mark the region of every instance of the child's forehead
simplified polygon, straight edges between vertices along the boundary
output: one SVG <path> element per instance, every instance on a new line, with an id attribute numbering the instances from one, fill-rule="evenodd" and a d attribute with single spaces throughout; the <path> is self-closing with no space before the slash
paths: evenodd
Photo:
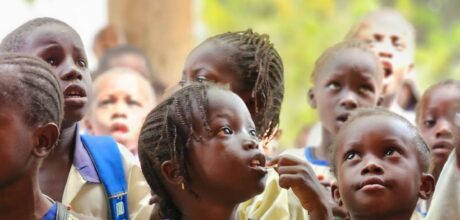
<path id="1" fill-rule="evenodd" d="M 409 40 L 413 34 L 413 30 L 411 26 L 404 20 L 395 15 L 384 15 L 380 16 L 374 16 L 366 19 L 362 21 L 362 23 L 357 31 L 356 35 L 361 38 L 368 37 L 368 35 L 380 34 L 381 35 L 388 35 L 395 36 Z"/>
<path id="2" fill-rule="evenodd" d="M 329 78 L 335 75 L 329 75 L 324 73 L 333 73 L 342 72 L 345 70 L 349 70 L 353 69 L 353 71 L 345 71 L 348 74 L 354 74 L 358 73 L 363 74 L 368 77 L 379 79 L 381 74 L 378 61 L 375 56 L 372 52 L 364 51 L 358 48 L 344 48 L 334 52 L 321 64 L 321 68 L 318 69 L 317 80 L 323 76 Z"/>
<path id="3" fill-rule="evenodd" d="M 38 42 L 48 43 L 49 40 L 64 39 L 71 41 L 72 43 L 81 48 L 83 48 L 83 44 L 79 35 L 76 31 L 69 27 L 63 24 L 55 23 L 47 23 L 49 24 L 44 24 L 40 26 L 32 28 L 29 32 L 25 37 L 26 42 L 30 43 L 33 42 L 40 41 Z"/>
<path id="4" fill-rule="evenodd" d="M 343 131 L 341 132 L 342 142 L 353 141 L 362 141 L 370 135 L 378 137 L 373 139 L 375 141 L 381 141 L 387 139 L 399 139 L 406 140 L 404 141 L 410 143 L 414 142 L 413 134 L 414 130 L 413 130 L 404 122 L 396 118 L 384 115 L 373 115 L 369 116 L 365 116 L 358 118 L 354 119 L 353 122 L 342 128 Z"/>

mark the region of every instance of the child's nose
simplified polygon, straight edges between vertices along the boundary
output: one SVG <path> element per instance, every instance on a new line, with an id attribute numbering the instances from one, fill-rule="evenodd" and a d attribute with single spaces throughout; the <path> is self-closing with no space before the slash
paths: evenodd
<path id="1" fill-rule="evenodd" d="M 446 120 L 439 120 L 438 123 L 436 131 L 436 138 L 451 138 L 453 137 L 450 123 Z"/>
<path id="2" fill-rule="evenodd" d="M 126 108 L 127 108 L 125 104 L 119 102 L 114 105 L 113 114 L 112 116 L 113 118 L 118 117 L 125 117 L 125 118 L 127 117 L 126 112 Z"/>
<path id="3" fill-rule="evenodd" d="M 368 159 L 363 162 L 365 162 L 365 166 L 363 168 L 361 172 L 361 175 L 370 174 L 375 174 L 380 175 L 384 173 L 384 171 L 383 167 L 379 164 L 378 159 L 370 155 Z"/>
<path id="4" fill-rule="evenodd" d="M 78 80 L 82 80 L 82 74 L 80 71 L 73 63 L 67 62 L 67 63 L 65 66 L 61 76 L 60 77 L 61 79 L 66 81 L 70 81 L 78 79 Z"/>
<path id="5" fill-rule="evenodd" d="M 352 93 L 354 92 L 348 91 L 347 93 L 346 91 L 342 98 L 340 104 L 343 107 L 348 110 L 351 110 L 357 108 L 357 101 L 356 96 Z"/>
<path id="6" fill-rule="evenodd" d="M 250 138 L 250 139 L 245 140 L 243 146 L 245 150 L 259 149 L 259 144 L 260 144 L 259 142 L 255 140 Z"/>

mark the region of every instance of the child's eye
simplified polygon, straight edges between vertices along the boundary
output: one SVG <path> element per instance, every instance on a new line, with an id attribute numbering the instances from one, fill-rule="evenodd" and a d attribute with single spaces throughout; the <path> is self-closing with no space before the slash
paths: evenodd
<path id="1" fill-rule="evenodd" d="M 335 90 L 340 88 L 340 84 L 335 82 L 330 82 L 332 83 L 329 83 L 325 86 L 330 89 L 334 89 Z"/>
<path id="2" fill-rule="evenodd" d="M 110 99 L 107 99 L 99 101 L 97 105 L 100 107 L 103 107 L 113 103 L 114 102 Z"/>
<path id="3" fill-rule="evenodd" d="M 355 151 L 350 151 L 346 153 L 344 157 L 344 160 L 351 160 L 357 156 L 357 152 Z"/>
<path id="4" fill-rule="evenodd" d="M 128 105 L 133 106 L 137 106 L 142 107 L 142 104 L 139 102 L 135 100 L 128 100 L 127 103 Z"/>
<path id="5" fill-rule="evenodd" d="M 434 126 L 436 122 L 436 120 L 432 119 L 427 119 L 426 121 L 425 119 L 423 123 L 426 128 L 430 128 Z"/>
<path id="6" fill-rule="evenodd" d="M 361 91 L 366 92 L 374 92 L 374 90 L 372 86 L 366 85 L 362 85 L 360 88 Z"/>
<path id="7" fill-rule="evenodd" d="M 45 61 L 52 66 L 57 66 L 57 60 L 53 58 L 46 58 Z"/>
<path id="8" fill-rule="evenodd" d="M 87 67 L 87 61 L 86 60 L 81 58 L 82 59 L 78 59 L 77 62 L 77 63 L 80 67 L 85 68 Z"/>
<path id="9" fill-rule="evenodd" d="M 182 79 L 183 80 L 180 80 L 178 84 L 179 84 L 180 87 L 184 87 L 186 85 L 186 81 Z"/>
<path id="10" fill-rule="evenodd" d="M 230 128 L 226 127 L 222 127 L 224 128 L 221 128 L 219 132 L 216 134 L 219 136 L 227 136 L 233 134 L 233 132 Z"/>
<path id="11" fill-rule="evenodd" d="M 202 76 L 198 76 L 196 79 L 196 81 L 201 83 L 206 81 L 207 80 L 206 77 Z"/>
<path id="12" fill-rule="evenodd" d="M 257 133 L 256 130 L 253 129 L 249 131 L 250 135 L 256 137 L 257 137 Z"/>
<path id="13" fill-rule="evenodd" d="M 385 149 L 384 154 L 386 156 L 391 156 L 395 154 L 396 153 L 397 153 L 396 149 L 393 147 L 387 147 L 389 148 Z"/>

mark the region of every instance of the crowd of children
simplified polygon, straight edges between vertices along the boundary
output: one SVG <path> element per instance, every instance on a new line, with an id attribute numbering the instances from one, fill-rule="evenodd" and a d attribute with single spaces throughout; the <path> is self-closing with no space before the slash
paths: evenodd
<path id="1" fill-rule="evenodd" d="M 0 157 L 3 162 L 0 173 L 0 219 L 193 219 L 259 219 L 263 220 L 298 219 L 460 219 L 460 81 L 448 80 L 432 85 L 420 98 L 414 113 L 399 105 L 398 96 L 414 73 L 415 31 L 411 24 L 395 10 L 383 9 L 367 15 L 353 27 L 342 42 L 336 43 L 319 55 L 311 76 L 312 86 L 306 93 L 310 106 L 317 110 L 319 122 L 309 134 L 309 143 L 304 148 L 274 156 L 271 148 L 280 134 L 279 119 L 284 93 L 284 69 L 282 59 L 267 35 L 250 30 L 219 34 L 208 39 L 192 50 L 185 61 L 182 79 L 172 92 L 164 94 L 164 86 L 153 77 L 148 59 L 142 51 L 127 45 L 114 44 L 100 45 L 101 60 L 98 70 L 91 76 L 84 47 L 78 33 L 64 22 L 51 18 L 37 18 L 23 24 L 2 39 L 0 46 L 0 123 Z"/>

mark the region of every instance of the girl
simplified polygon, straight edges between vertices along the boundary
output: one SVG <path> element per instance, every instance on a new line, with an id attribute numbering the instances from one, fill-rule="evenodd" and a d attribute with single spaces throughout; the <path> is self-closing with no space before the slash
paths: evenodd
<path id="1" fill-rule="evenodd" d="M 143 126 L 139 140 L 139 154 L 143 172 L 153 191 L 161 198 L 160 205 L 163 218 L 182 219 L 236 219 L 238 215 L 237 210 L 237 205 L 262 192 L 264 188 L 267 171 L 265 157 L 260 149 L 255 126 L 248 110 L 244 103 L 237 95 L 226 90 L 200 83 L 188 86 L 180 90 L 157 106 L 148 116 Z M 310 213 L 314 218 L 330 215 L 325 205 L 321 203 L 320 199 L 313 199 L 306 202 L 305 198 L 310 199 L 318 195 L 310 185 L 321 186 L 310 175 L 298 176 L 294 171 L 281 185 L 286 188 L 299 189 L 300 202 L 316 209 Z M 279 164 L 278 171 L 288 170 L 290 166 L 284 166 L 289 160 L 276 159 L 267 165 Z"/>

